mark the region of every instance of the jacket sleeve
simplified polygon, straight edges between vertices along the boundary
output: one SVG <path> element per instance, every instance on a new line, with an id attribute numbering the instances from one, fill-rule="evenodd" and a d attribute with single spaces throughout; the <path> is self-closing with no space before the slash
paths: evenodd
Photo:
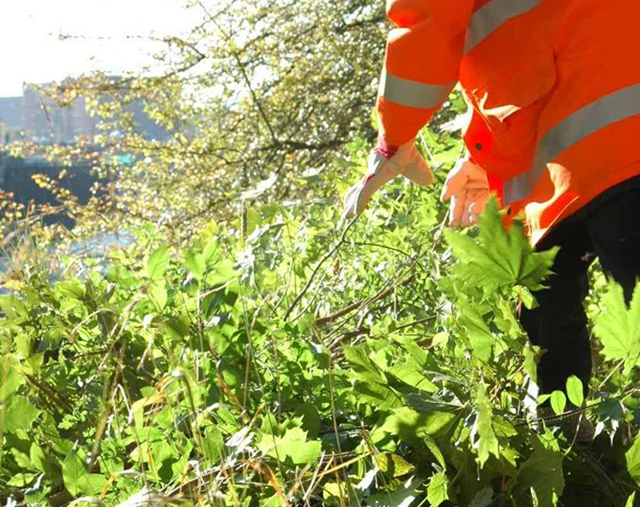
<path id="1" fill-rule="evenodd" d="M 380 122 L 380 136 L 389 144 L 398 146 L 412 140 L 444 102 L 457 82 L 465 37 L 475 0 L 387 0 L 387 16 L 396 25 L 389 34 L 377 105 Z"/>

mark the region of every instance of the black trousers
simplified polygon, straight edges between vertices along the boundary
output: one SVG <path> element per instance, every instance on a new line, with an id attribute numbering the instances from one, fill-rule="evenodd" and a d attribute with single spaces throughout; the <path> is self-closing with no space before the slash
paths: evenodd
<path id="1" fill-rule="evenodd" d="M 587 270 L 594 259 L 598 257 L 605 273 L 623 286 L 627 304 L 630 300 L 637 280 L 640 275 L 640 178 L 633 178 L 603 193 L 577 214 L 560 223 L 542 240 L 536 249 L 543 251 L 555 246 L 560 246 L 553 268 L 554 273 L 547 281 L 548 288 L 535 294 L 540 306 L 533 310 L 523 310 L 520 320 L 532 343 L 546 350 L 538 365 L 538 382 L 543 393 L 548 393 L 554 390 L 564 390 L 567 378 L 572 375 L 578 376 L 587 387 L 592 365 L 589 334 L 583 302 L 588 290 Z"/>

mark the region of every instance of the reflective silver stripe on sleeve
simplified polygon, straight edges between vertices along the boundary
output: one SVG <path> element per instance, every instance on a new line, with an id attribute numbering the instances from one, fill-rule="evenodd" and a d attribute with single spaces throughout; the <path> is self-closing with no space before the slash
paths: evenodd
<path id="1" fill-rule="evenodd" d="M 393 76 L 383 72 L 380 82 L 380 96 L 388 100 L 397 104 L 410 107 L 427 109 L 440 107 L 446 99 L 455 85 L 455 83 L 444 85 L 434 85 L 426 84 Z"/>
<path id="2" fill-rule="evenodd" d="M 522 15 L 538 6 L 543 0 L 493 0 L 475 12 L 471 19 L 465 43 L 465 54 L 471 51 L 481 42 L 503 24 L 516 16 Z"/>
<path id="3" fill-rule="evenodd" d="M 551 162 L 569 148 L 604 128 L 620 121 L 640 115 L 640 84 L 617 91 L 601 98 L 572 114 L 547 133 L 539 143 L 531 169 L 522 174 L 505 182 L 504 192 L 505 204 L 524 199 L 530 194 L 546 169 L 547 163 Z"/>

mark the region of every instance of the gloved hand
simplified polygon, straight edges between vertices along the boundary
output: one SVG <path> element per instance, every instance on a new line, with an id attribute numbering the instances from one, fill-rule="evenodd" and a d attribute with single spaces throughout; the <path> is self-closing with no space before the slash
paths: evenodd
<path id="1" fill-rule="evenodd" d="M 357 183 L 348 190 L 345 196 L 345 207 L 342 218 L 352 219 L 363 211 L 375 192 L 388 182 L 396 177 L 401 175 L 413 182 L 424 186 L 433 183 L 433 175 L 426 162 L 415 147 L 414 143 L 410 142 L 399 147 L 392 155 L 378 148 L 371 151 L 369 158 L 367 174 Z"/>
<path id="2" fill-rule="evenodd" d="M 483 210 L 491 195 L 488 181 L 485 171 L 479 166 L 467 159 L 461 159 L 447 176 L 441 196 L 441 200 L 445 202 L 450 199 L 450 207 L 449 222 L 451 227 L 461 226 L 466 227 L 477 223 L 478 216 Z"/>

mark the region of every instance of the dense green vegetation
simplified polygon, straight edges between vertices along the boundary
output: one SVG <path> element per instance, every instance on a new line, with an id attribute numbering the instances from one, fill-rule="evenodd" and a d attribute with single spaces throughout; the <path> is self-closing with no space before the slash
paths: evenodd
<path id="1" fill-rule="evenodd" d="M 427 505 L 492 506 L 632 506 L 640 480 L 640 439 L 636 438 L 640 352 L 640 295 L 627 310 L 618 287 L 608 285 L 596 268 L 587 306 L 593 324 L 596 371 L 586 400 L 577 378 L 550 399 L 556 414 L 579 410 L 596 425 L 599 435 L 592 445 L 579 444 L 549 421 L 536 421 L 535 362 L 541 351 L 530 347 L 516 319 L 521 305 L 535 305 L 533 293 L 543 285 L 555 253 L 533 253 L 517 224 L 507 234 L 495 203 L 482 217 L 479 229 L 450 231 L 438 195 L 444 175 L 461 151 L 459 136 L 440 127 L 464 110 L 458 94 L 418 141 L 436 172 L 438 184 L 424 190 L 399 179 L 384 189 L 361 218 L 343 224 L 339 197 L 363 172 L 374 126 L 369 119 L 382 41 L 381 14 L 372 2 L 302 2 L 228 3 L 215 14 L 207 13 L 191 39 L 167 41 L 189 63 L 209 63 L 211 70 L 190 76 L 189 65 L 180 60 L 166 76 L 115 82 L 93 75 L 62 93 L 104 97 L 91 106 L 106 118 L 103 150 L 87 145 L 49 148 L 49 155 L 62 158 L 82 155 L 95 161 L 97 170 L 119 175 L 84 208 L 74 203 L 72 196 L 59 195 L 61 204 L 79 220 L 72 232 L 32 228 L 30 243 L 126 229 L 135 241 L 98 258 L 61 253 L 56 277 L 20 249 L 20 265 L 0 302 L 0 502 L 34 505 L 162 505 L 396 507 Z M 110 116 L 132 97 L 149 97 L 148 107 L 172 134 L 165 142 L 140 139 L 126 116 Z M 107 134 L 115 122 L 124 134 L 115 145 Z M 125 151 L 134 155 L 131 167 L 114 156 Z M 15 229 L 15 215 L 6 224 Z"/>

